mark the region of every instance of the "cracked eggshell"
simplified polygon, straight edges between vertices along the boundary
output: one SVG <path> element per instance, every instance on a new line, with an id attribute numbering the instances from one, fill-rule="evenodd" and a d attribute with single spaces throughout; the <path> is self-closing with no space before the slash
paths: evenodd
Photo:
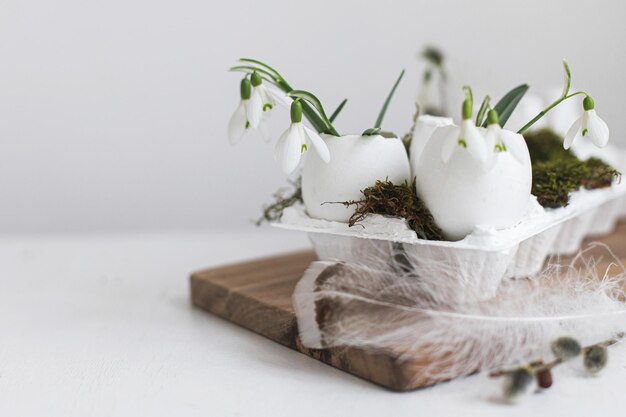
<path id="1" fill-rule="evenodd" d="M 416 177 L 417 191 L 431 212 L 436 222 L 442 229 L 448 239 L 459 240 L 471 233 L 478 226 L 499 229 L 511 227 L 517 224 L 528 211 L 531 192 L 532 174 L 530 156 L 526 147 L 523 164 L 519 162 L 508 152 L 494 152 L 493 167 L 487 171 L 481 167 L 462 149 L 456 150 L 446 165 L 441 159 L 441 150 L 444 139 L 451 130 L 458 130 L 457 125 L 438 127 L 426 145 L 418 161 L 412 160 L 411 164 Z M 520 141 L 525 142 L 522 136 L 518 135 Z"/>
<path id="2" fill-rule="evenodd" d="M 410 161 L 418 161 L 425 146 L 435 130 L 439 127 L 451 125 L 453 124 L 453 119 L 446 117 L 441 117 L 426 115 L 418 117 L 412 137 L 410 147 L 409 155 Z M 414 171 L 412 176 L 415 176 Z"/>
<path id="3" fill-rule="evenodd" d="M 349 135 L 339 137 L 322 135 L 329 149 L 332 160 L 327 164 L 314 152 L 307 152 L 307 158 L 304 164 L 302 175 L 302 196 L 308 215 L 315 218 L 346 223 L 354 212 L 354 207 L 346 207 L 341 204 L 331 204 L 327 202 L 342 202 L 362 199 L 361 190 L 374 185 L 376 181 L 387 179 L 396 184 L 410 180 L 410 169 L 408 157 L 403 142 L 397 138 L 385 138 L 379 135 L 371 136 Z"/>

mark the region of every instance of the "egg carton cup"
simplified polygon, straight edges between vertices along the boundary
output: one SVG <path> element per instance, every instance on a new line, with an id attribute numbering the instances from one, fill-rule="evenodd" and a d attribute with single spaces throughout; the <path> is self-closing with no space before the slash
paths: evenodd
<path id="1" fill-rule="evenodd" d="M 498 230 L 480 227 L 460 241 L 435 241 L 419 239 L 403 219 L 378 215 L 367 216 L 362 222 L 351 227 L 344 223 L 315 219 L 308 216 L 304 207 L 296 206 L 286 209 L 280 221 L 272 224 L 277 228 L 307 232 L 320 260 L 333 260 L 378 266 L 401 253 L 419 277 L 430 280 L 433 291 L 457 292 L 459 300 L 492 298 L 503 280 L 527 277 L 539 273 L 549 256 L 575 254 L 580 248 L 584 238 L 605 235 L 613 231 L 619 219 L 626 217 L 626 183 L 617 183 L 608 188 L 593 190 L 582 190 L 572 193 L 569 206 L 556 209 L 544 209 L 531 196 L 528 213 L 520 223 L 508 229 Z"/>

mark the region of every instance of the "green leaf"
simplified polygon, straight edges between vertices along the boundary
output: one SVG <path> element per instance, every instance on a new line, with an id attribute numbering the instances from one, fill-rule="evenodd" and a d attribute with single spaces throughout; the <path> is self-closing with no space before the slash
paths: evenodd
<path id="1" fill-rule="evenodd" d="M 374 128 L 370 128 L 366 130 L 362 133 L 362 136 L 372 136 L 377 135 L 381 132 L 381 128 L 380 127 L 376 127 Z"/>
<path id="2" fill-rule="evenodd" d="M 241 62 L 253 64 L 257 65 L 261 67 L 265 70 L 272 73 L 278 78 L 282 79 L 282 76 L 275 69 L 264 63 L 260 61 L 254 59 L 246 58 L 240 58 L 239 61 Z"/>
<path id="3" fill-rule="evenodd" d="M 529 88 L 528 84 L 523 84 L 508 92 L 494 107 L 494 110 L 496 110 L 499 116 L 500 122 L 500 126 L 504 127 L 506 122 L 513 112 L 519 103 L 522 98 Z M 483 124 L 483 127 L 486 127 L 486 120 Z"/>
<path id="4" fill-rule="evenodd" d="M 476 117 L 476 123 L 475 121 L 476 126 L 481 126 L 483 123 L 485 116 L 487 110 L 489 106 L 490 97 L 487 95 L 482 102 Z"/>
<path id="5" fill-rule="evenodd" d="M 270 78 L 274 83 L 278 83 L 281 79 L 276 77 L 275 75 L 263 69 L 254 67 L 252 66 L 236 66 L 229 68 L 229 71 L 234 72 L 239 72 L 252 73 L 256 71 L 258 73 L 266 76 Z"/>
<path id="6" fill-rule="evenodd" d="M 343 100 L 331 115 L 329 119 L 331 123 L 333 122 L 342 110 L 346 103 L 347 103 L 348 99 L 347 98 Z"/>
<path id="7" fill-rule="evenodd" d="M 387 97 L 382 107 L 376 120 L 375 127 L 380 128 L 385 115 L 389 104 L 398 86 L 404 75 L 405 70 L 403 69 Z"/>
<path id="8" fill-rule="evenodd" d="M 393 132 L 389 131 L 385 131 L 381 130 L 378 134 L 385 138 L 398 138 L 398 135 Z"/>
<path id="9" fill-rule="evenodd" d="M 331 135 L 339 136 L 337 132 L 328 118 L 320 101 L 316 96 L 309 92 L 302 90 L 293 90 L 287 94 L 294 98 L 299 98 L 305 100 L 315 107 L 316 110 L 326 126 L 326 133 L 333 134 Z"/>

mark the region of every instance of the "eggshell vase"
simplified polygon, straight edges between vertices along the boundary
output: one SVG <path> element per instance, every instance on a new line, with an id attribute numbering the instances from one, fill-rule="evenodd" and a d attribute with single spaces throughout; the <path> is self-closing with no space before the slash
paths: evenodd
<path id="1" fill-rule="evenodd" d="M 374 185 L 377 180 L 388 180 L 396 184 L 410 180 L 410 167 L 408 157 L 403 143 L 397 138 L 385 138 L 379 135 L 370 136 L 348 135 L 340 137 L 322 135 L 329 149 L 332 160 L 327 164 L 314 152 L 307 152 L 307 158 L 304 164 L 302 175 L 302 192 L 304 205 L 310 217 L 346 223 L 354 212 L 355 207 L 346 207 L 340 202 L 358 200 L 363 197 L 361 190 Z"/>
<path id="2" fill-rule="evenodd" d="M 483 169 L 463 148 L 455 151 L 448 162 L 444 163 L 441 157 L 441 151 L 444 139 L 456 126 L 435 127 L 434 133 L 427 141 L 419 157 L 411 161 L 413 174 L 417 180 L 417 192 L 430 210 L 436 222 L 442 229 L 447 238 L 451 240 L 460 240 L 469 234 L 479 226 L 498 230 L 514 226 L 523 218 L 529 208 L 532 180 L 531 158 L 520 134 L 518 139 L 523 142 L 524 157 L 522 162 L 518 161 L 508 152 L 497 152 L 492 155 L 495 159 L 488 170 Z"/>
<path id="3" fill-rule="evenodd" d="M 409 155 L 410 161 L 418 161 L 428 141 L 434 132 L 439 127 L 448 126 L 453 124 L 452 118 L 425 115 L 419 117 L 414 129 L 409 150 Z"/>

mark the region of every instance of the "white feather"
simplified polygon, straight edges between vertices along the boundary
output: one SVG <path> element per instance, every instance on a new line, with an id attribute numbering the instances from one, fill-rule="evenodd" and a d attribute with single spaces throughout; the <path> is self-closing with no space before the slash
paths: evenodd
<path id="1" fill-rule="evenodd" d="M 398 360 L 415 362 L 414 378 L 441 381 L 483 370 L 506 368 L 541 357 L 548 358 L 550 342 L 559 336 L 570 335 L 585 345 L 602 341 L 626 329 L 625 291 L 626 275 L 623 265 L 605 248 L 615 262 L 604 273 L 598 274 L 599 258 L 589 259 L 583 251 L 568 265 L 551 264 L 540 273 L 528 279 L 506 281 L 501 284 L 495 298 L 486 301 L 459 297 L 459 291 L 472 283 L 453 283 L 441 276 L 431 276 L 426 270 L 417 270 L 411 266 L 420 264 L 401 251 L 391 259 L 379 259 L 365 265 L 336 262 L 314 262 L 299 283 L 293 296 L 301 340 L 309 349 L 348 346 L 397 352 Z"/>

